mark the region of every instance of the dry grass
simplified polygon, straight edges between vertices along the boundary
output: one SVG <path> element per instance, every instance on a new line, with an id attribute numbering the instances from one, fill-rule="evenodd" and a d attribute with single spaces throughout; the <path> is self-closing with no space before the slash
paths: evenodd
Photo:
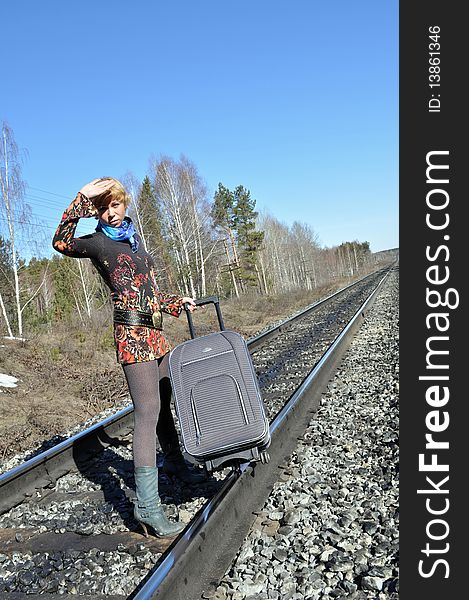
<path id="1" fill-rule="evenodd" d="M 36 442 L 51 437 L 84 420 L 107 406 L 112 405 L 110 401 L 118 387 L 119 379 L 122 387 L 124 379 L 111 350 L 101 347 L 106 341 L 106 331 L 92 331 L 87 335 L 80 329 L 57 327 L 51 332 L 38 334 L 23 342 L 4 340 L 0 355 L 0 373 L 12 375 L 18 379 L 16 388 L 0 388 L 0 459 L 24 450 Z M 85 391 L 92 385 L 101 399 L 99 403 Z"/>
<path id="2" fill-rule="evenodd" d="M 0 460 L 26 450 L 36 443 L 62 433 L 69 428 L 114 405 L 116 400 L 129 395 L 121 367 L 116 362 L 110 326 L 95 324 L 88 332 L 77 326 L 57 326 L 51 331 L 38 334 L 23 342 L 5 340 L 0 351 L 0 373 L 12 375 L 18 379 L 17 388 L 0 388 Z M 260 330 L 345 285 L 346 280 L 313 293 L 298 292 L 276 297 L 262 297 L 254 295 L 236 300 L 223 300 L 222 307 L 226 328 L 236 330 L 248 339 Z M 187 321 L 183 314 L 179 320 L 165 315 L 165 333 L 173 346 L 189 338 Z M 202 335 L 216 329 L 216 318 L 213 306 L 208 306 L 197 311 L 193 318 L 197 334 Z"/>

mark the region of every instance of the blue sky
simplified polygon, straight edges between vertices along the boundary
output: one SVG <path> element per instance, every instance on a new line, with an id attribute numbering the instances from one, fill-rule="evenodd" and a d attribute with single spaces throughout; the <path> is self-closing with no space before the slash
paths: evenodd
<path id="1" fill-rule="evenodd" d="M 373 252 L 398 246 L 398 1 L 363 0 L 347 1 L 210 0 L 165 2 L 155 0 L 71 2 L 22 0 L 2 8 L 1 22 L 2 47 L 7 50 L 7 60 L 2 60 L 2 90 L 0 94 L 0 119 L 12 127 L 18 146 L 27 150 L 22 174 L 28 186 L 26 200 L 52 234 L 65 207 L 84 183 L 103 174 L 120 178 L 130 171 L 140 180 L 148 173 L 150 157 L 186 155 L 196 166 L 212 197 L 220 181 L 230 189 L 241 184 L 249 189 L 259 211 L 265 210 L 289 226 L 296 220 L 310 224 L 324 247 L 352 240 L 369 241 Z"/>

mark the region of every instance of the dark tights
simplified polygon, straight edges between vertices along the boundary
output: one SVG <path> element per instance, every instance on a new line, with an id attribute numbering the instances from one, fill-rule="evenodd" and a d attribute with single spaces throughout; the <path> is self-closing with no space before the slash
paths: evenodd
<path id="1" fill-rule="evenodd" d="M 162 359 L 124 365 L 123 368 L 134 407 L 133 459 L 135 467 L 148 466 L 156 466 L 156 436 L 157 436 L 164 454 L 169 457 L 177 456 L 180 452 L 178 438 L 171 409 L 171 386 L 168 369 L 168 353 Z"/>

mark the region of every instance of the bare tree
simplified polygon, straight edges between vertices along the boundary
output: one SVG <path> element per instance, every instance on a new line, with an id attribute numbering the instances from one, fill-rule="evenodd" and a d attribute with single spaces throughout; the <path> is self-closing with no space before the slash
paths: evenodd
<path id="1" fill-rule="evenodd" d="M 153 163 L 153 185 L 157 199 L 162 211 L 162 218 L 165 224 L 165 231 L 170 241 L 170 245 L 174 255 L 179 276 L 179 287 L 187 293 L 195 297 L 199 294 L 204 294 L 207 288 L 206 271 L 207 259 L 215 252 L 216 242 L 210 235 L 210 220 L 208 208 L 206 204 L 206 189 L 195 167 L 187 158 L 183 157 L 178 162 L 168 157 L 163 157 Z"/>
<path id="2" fill-rule="evenodd" d="M 178 165 L 174 160 L 168 157 L 163 157 L 154 164 L 154 189 L 163 211 L 163 216 L 167 223 L 167 233 L 171 240 L 171 244 L 175 257 L 181 285 L 186 294 L 191 293 L 195 296 L 194 282 L 190 257 L 194 244 L 194 236 L 189 226 L 189 221 L 185 212 L 184 196 L 179 187 L 180 182 Z"/>
<path id="3" fill-rule="evenodd" d="M 210 209 L 207 199 L 207 189 L 198 173 L 194 164 L 186 157 L 182 156 L 180 162 L 180 174 L 182 181 L 182 188 L 187 201 L 192 229 L 195 236 L 195 265 L 197 277 L 197 291 L 202 296 L 207 295 L 207 261 L 212 258 L 218 249 L 218 240 L 211 235 L 212 228 Z"/>
<path id="4" fill-rule="evenodd" d="M 269 293 L 276 293 L 286 291 L 291 288 L 291 274 L 288 264 L 288 257 L 285 251 L 288 244 L 289 232 L 288 227 L 284 224 L 280 223 L 276 218 L 268 214 L 264 213 L 258 217 L 258 227 L 264 231 L 264 245 L 260 252 L 260 262 L 265 282 L 264 286 Z"/>
<path id="5" fill-rule="evenodd" d="M 0 236 L 0 308 L 3 319 L 10 338 L 14 336 L 13 335 L 11 328 L 9 316 L 6 309 L 4 297 L 8 298 L 10 292 L 11 266 L 11 248 L 9 243 L 7 242 Z M 0 322 L 1 324 L 1 317 Z"/>
<path id="6" fill-rule="evenodd" d="M 289 291 L 293 289 L 302 289 L 313 290 L 318 284 L 318 272 L 321 261 L 321 252 L 317 236 L 308 224 L 296 222 L 290 227 L 268 214 L 264 213 L 258 217 L 257 224 L 258 228 L 264 231 L 264 242 L 259 254 L 260 276 L 266 293 L 278 293 Z"/>
<path id="7" fill-rule="evenodd" d="M 2 295 L 0 292 L 0 306 L 1 312 L 5 322 L 7 330 L 9 335 L 8 336 L 10 339 L 14 337 L 13 334 L 10 324 L 9 320 L 3 300 Z"/>
<path id="8" fill-rule="evenodd" d="M 122 182 L 126 188 L 131 198 L 130 212 L 137 222 L 139 233 L 146 251 L 149 250 L 146 238 L 146 228 L 142 222 L 139 207 L 138 199 L 141 189 L 141 185 L 133 173 L 127 172 L 122 179 Z"/>
<path id="9" fill-rule="evenodd" d="M 18 255 L 16 229 L 19 222 L 28 220 L 28 208 L 24 202 L 24 190 L 25 186 L 21 174 L 21 162 L 18 148 L 15 142 L 12 130 L 4 121 L 1 129 L 0 152 L 0 216 L 4 217 L 6 225 L 7 238 L 10 244 L 11 251 L 15 298 L 15 311 L 17 318 L 18 335 L 22 337 L 23 333 L 22 314 L 20 298 L 20 285 L 18 273 Z"/>
<path id="10" fill-rule="evenodd" d="M 4 121 L 1 128 L 0 146 L 0 233 L 9 244 L 11 255 L 11 263 L 13 298 L 14 307 L 12 311 L 16 317 L 17 325 L 17 334 L 19 338 L 23 338 L 23 311 L 37 295 L 40 289 L 44 286 L 47 275 L 47 268 L 42 279 L 35 290 L 23 290 L 21 284 L 21 273 L 25 267 L 25 262 L 20 259 L 20 241 L 24 250 L 26 245 L 39 254 L 40 248 L 44 246 L 44 235 L 40 231 L 30 229 L 33 227 L 31 210 L 24 200 L 25 183 L 22 178 L 21 167 L 22 160 L 11 129 Z M 6 308 L 2 300 L 2 312 L 7 320 Z M 10 339 L 14 338 L 10 325 L 7 323 Z"/>
<path id="11" fill-rule="evenodd" d="M 314 289 L 317 285 L 315 265 L 319 258 L 319 252 L 320 250 L 317 236 L 311 227 L 307 224 L 298 222 L 294 222 L 291 228 L 291 234 L 293 250 L 291 254 L 294 258 L 295 267 L 294 268 L 297 280 L 297 285 L 301 287 L 305 287 L 309 290 Z"/>

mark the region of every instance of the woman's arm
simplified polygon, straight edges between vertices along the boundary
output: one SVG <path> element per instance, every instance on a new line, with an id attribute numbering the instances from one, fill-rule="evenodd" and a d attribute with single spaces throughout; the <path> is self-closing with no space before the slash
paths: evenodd
<path id="1" fill-rule="evenodd" d="M 63 214 L 62 219 L 57 229 L 52 242 L 53 248 L 59 252 L 68 256 L 77 258 L 90 257 L 96 254 L 94 241 L 90 236 L 86 236 L 75 238 L 74 236 L 77 225 L 80 218 L 85 218 L 96 217 L 98 213 L 90 198 L 101 195 L 111 187 L 112 183 L 108 181 L 102 182 L 96 179 L 82 187 L 73 201 Z"/>
<path id="2" fill-rule="evenodd" d="M 78 258 L 90 256 L 89 252 L 90 248 L 89 236 L 83 236 L 83 238 L 75 238 L 74 236 L 77 225 L 80 218 L 92 217 L 96 214 L 96 210 L 89 199 L 80 192 L 78 192 L 77 196 L 65 211 L 55 233 L 52 243 L 54 249 L 63 254 L 72 257 Z"/>
<path id="3" fill-rule="evenodd" d="M 193 298 L 189 297 L 183 297 L 176 295 L 168 295 L 161 291 L 158 293 L 159 297 L 160 306 L 162 311 L 172 315 L 172 316 L 179 317 L 182 311 L 184 304 L 187 302 L 189 311 L 192 312 L 197 309 Z"/>

